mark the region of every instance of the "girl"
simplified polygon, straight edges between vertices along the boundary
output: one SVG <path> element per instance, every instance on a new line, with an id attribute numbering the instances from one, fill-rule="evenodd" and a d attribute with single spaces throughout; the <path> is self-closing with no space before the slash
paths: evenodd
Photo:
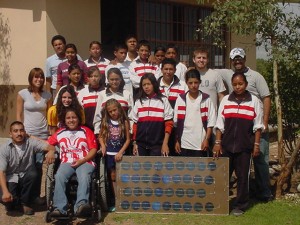
<path id="1" fill-rule="evenodd" d="M 95 134 L 99 134 L 100 127 L 101 121 L 101 116 L 102 118 L 101 112 L 107 100 L 111 99 L 112 98 L 116 99 L 121 105 L 124 110 L 130 119 L 131 117 L 131 111 L 133 106 L 133 102 L 132 95 L 129 91 L 125 90 L 124 87 L 125 83 L 121 72 L 118 68 L 112 68 L 108 70 L 107 74 L 108 84 L 107 88 L 99 93 L 93 124 L 95 129 Z"/>
<path id="2" fill-rule="evenodd" d="M 170 134 L 172 130 L 173 124 L 172 117 L 173 119 L 173 110 L 167 98 L 161 94 L 159 89 L 159 85 L 155 77 L 152 73 L 147 73 L 142 76 L 140 83 L 140 87 L 137 100 L 136 101 L 133 110 L 133 114 L 132 118 L 134 123 L 133 126 L 133 151 L 134 155 L 147 156 L 168 156 L 169 152 L 168 143 Z"/>
<path id="3" fill-rule="evenodd" d="M 102 47 L 100 42 L 96 41 L 92 41 L 89 46 L 89 50 L 90 56 L 87 60 L 84 61 L 87 67 L 96 66 L 98 67 L 101 74 L 104 75 L 105 73 L 105 69 L 110 62 L 109 60 L 101 56 L 102 52 Z"/>
<path id="4" fill-rule="evenodd" d="M 158 46 L 155 48 L 154 55 L 156 63 L 159 67 L 161 66 L 161 62 L 164 60 L 166 51 L 164 47 L 162 46 Z"/>
<path id="5" fill-rule="evenodd" d="M 78 97 L 79 102 L 82 106 L 84 109 L 85 116 L 88 118 L 94 118 L 96 107 L 99 92 L 103 90 L 104 90 L 105 83 L 105 79 L 104 75 L 101 75 L 99 70 L 97 66 L 93 66 L 88 69 L 87 75 L 88 74 L 89 85 L 86 85 L 84 89 L 80 90 L 77 97 Z M 90 128 L 90 129 L 94 131 L 93 121 L 92 119 L 86 121 L 86 126 Z"/>
<path id="6" fill-rule="evenodd" d="M 89 204 L 89 199 L 91 176 L 95 168 L 95 163 L 92 161 L 96 154 L 97 150 L 97 146 L 94 134 L 90 129 L 84 126 L 81 126 L 81 118 L 80 111 L 78 111 L 73 108 L 65 108 L 63 111 L 63 128 L 60 129 L 48 139 L 48 143 L 54 146 L 59 144 L 60 150 L 60 160 L 61 162 L 55 176 L 55 186 L 53 200 L 54 211 L 51 212 L 51 216 L 67 216 L 68 202 L 65 192 L 66 190 L 66 182 L 75 172 L 78 180 L 77 197 L 74 207 L 75 216 L 88 216 L 91 212 L 91 208 Z"/>
<path id="7" fill-rule="evenodd" d="M 101 122 L 101 126 L 99 136 L 99 140 L 101 147 L 102 154 L 105 155 L 107 154 L 106 160 L 106 164 L 110 179 L 112 189 L 114 190 L 114 196 L 116 196 L 116 162 L 120 162 L 122 159 L 122 157 L 128 147 L 130 143 L 129 125 L 129 121 L 126 114 L 122 108 L 121 104 L 117 100 L 112 98 L 107 101 L 103 109 L 103 116 Z M 114 201 L 109 211 L 114 211 Z"/>
<path id="8" fill-rule="evenodd" d="M 51 135 L 55 133 L 57 129 L 63 127 L 64 115 L 63 113 L 66 108 L 72 108 L 76 110 L 81 113 L 82 122 L 83 124 L 85 123 L 85 119 L 84 112 L 77 99 L 76 94 L 74 90 L 74 86 L 68 85 L 60 89 L 58 96 L 56 105 L 51 106 L 48 111 L 47 116 L 50 133 Z"/>
<path id="9" fill-rule="evenodd" d="M 231 176 L 234 170 L 237 177 L 237 197 L 231 214 L 238 216 L 243 214 L 249 204 L 249 171 L 251 158 L 251 154 L 256 158 L 260 153 L 259 147 L 261 131 L 264 128 L 262 118 L 262 107 L 259 99 L 255 96 L 249 93 L 246 89 L 248 83 L 245 75 L 241 72 L 237 72 L 233 74 L 232 79 L 233 92 L 223 98 L 219 106 L 217 122 L 215 126 L 216 130 L 216 138 L 213 150 L 214 156 L 220 156 L 229 157 L 229 175 Z"/>
<path id="10" fill-rule="evenodd" d="M 28 88 L 20 91 L 17 96 L 17 108 L 16 119 L 19 121 L 24 122 L 24 126 L 27 134 L 32 135 L 44 140 L 48 140 L 49 133 L 47 123 L 46 115 L 48 107 L 50 107 L 51 103 L 51 94 L 43 90 L 45 80 L 44 71 L 40 68 L 33 68 L 30 72 L 28 76 L 28 80 L 29 84 Z M 41 189 L 42 167 L 44 157 L 42 153 L 37 153 L 35 157 L 36 157 L 36 165 L 38 172 L 39 176 L 37 181 L 36 196 L 34 196 L 38 202 L 42 203 L 39 198 Z"/>
<path id="11" fill-rule="evenodd" d="M 82 81 L 82 83 L 86 83 L 87 81 L 87 75 L 86 77 L 87 68 L 84 62 L 77 59 L 77 49 L 75 45 L 73 44 L 67 44 L 65 50 L 66 48 L 65 53 L 67 60 L 68 61 L 63 62 L 58 65 L 57 72 L 57 82 L 56 91 L 58 92 L 61 87 L 69 84 L 69 76 L 68 69 L 71 64 L 78 64 L 81 69 L 83 72 L 83 76 L 81 77 Z"/>
<path id="12" fill-rule="evenodd" d="M 188 87 L 189 91 L 179 96 L 176 101 L 174 111 L 174 122 L 176 129 L 176 140 L 175 149 L 177 153 L 183 156 L 198 157 L 203 157 L 208 155 L 209 140 L 211 136 L 212 130 L 215 124 L 216 120 L 216 110 L 210 99 L 208 95 L 198 90 L 201 82 L 200 75 L 199 71 L 195 69 L 191 69 L 185 74 L 186 83 Z"/>

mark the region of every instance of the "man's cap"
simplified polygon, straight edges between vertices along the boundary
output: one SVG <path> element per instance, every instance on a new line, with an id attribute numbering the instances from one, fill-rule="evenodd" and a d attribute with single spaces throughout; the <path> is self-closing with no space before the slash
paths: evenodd
<path id="1" fill-rule="evenodd" d="M 230 52 L 230 58 L 233 59 L 237 56 L 239 56 L 243 58 L 245 58 L 246 55 L 244 50 L 241 48 L 233 48 Z"/>

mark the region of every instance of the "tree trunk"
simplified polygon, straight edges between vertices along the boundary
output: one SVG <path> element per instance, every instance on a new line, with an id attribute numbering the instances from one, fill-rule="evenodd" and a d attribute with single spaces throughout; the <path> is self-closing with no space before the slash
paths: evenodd
<path id="1" fill-rule="evenodd" d="M 285 158 L 283 146 L 283 132 L 282 113 L 282 109 L 279 92 L 278 85 L 278 64 L 276 60 L 274 58 L 273 63 L 273 84 L 275 96 L 275 103 L 277 115 L 277 122 L 278 130 L 277 128 L 278 142 L 278 154 L 279 162 L 282 166 L 285 162 Z"/>
<path id="2" fill-rule="evenodd" d="M 293 166 L 297 160 L 299 153 L 298 154 L 300 147 L 300 139 L 298 139 L 298 142 L 293 151 L 290 158 L 289 162 L 282 164 L 282 168 L 279 177 L 277 178 L 276 185 L 276 198 L 280 198 L 283 194 L 283 185 L 290 181 L 288 181 L 288 180 L 291 175 Z"/>

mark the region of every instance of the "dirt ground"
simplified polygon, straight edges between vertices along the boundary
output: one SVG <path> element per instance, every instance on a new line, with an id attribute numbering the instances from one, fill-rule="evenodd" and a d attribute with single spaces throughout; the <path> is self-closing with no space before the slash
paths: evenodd
<path id="1" fill-rule="evenodd" d="M 0 224 L 7 225 L 20 225 L 18 224 L 27 225 L 33 225 L 46 224 L 45 219 L 47 209 L 46 206 L 40 207 L 35 207 L 35 215 L 31 216 L 26 216 L 21 213 L 16 211 L 11 213 L 12 214 L 8 215 L 7 214 L 4 207 L 1 203 L 0 206 Z M 82 225 L 97 224 L 111 225 L 120 224 L 113 220 L 115 213 L 111 213 L 107 214 L 103 214 L 103 221 L 99 223 L 97 223 L 93 220 L 81 219 L 59 221 L 54 221 L 48 224 L 64 225 L 67 224 L 73 225 L 78 224 Z M 277 159 L 277 148 L 276 143 L 271 143 L 270 148 L 270 159 L 273 160 Z M 44 194 L 44 187 L 42 187 L 42 197 Z M 46 165 L 44 166 L 44 170 L 45 172 Z M 41 183 L 45 184 L 44 180 L 43 182 Z M 44 179 L 44 175 L 43 178 Z"/>

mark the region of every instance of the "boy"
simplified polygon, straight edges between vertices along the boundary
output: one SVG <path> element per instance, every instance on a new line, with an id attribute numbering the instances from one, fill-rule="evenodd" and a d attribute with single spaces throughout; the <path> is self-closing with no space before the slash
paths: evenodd
<path id="1" fill-rule="evenodd" d="M 134 88 L 134 97 L 138 90 L 139 86 L 141 77 L 146 73 L 153 73 L 157 80 L 161 75 L 161 71 L 159 67 L 155 65 L 148 62 L 148 57 L 149 59 L 151 49 L 150 44 L 149 42 L 145 40 L 141 40 L 138 44 L 137 48 L 138 54 L 138 55 L 137 59 L 132 62 L 130 66 L 131 76 L 130 74 L 130 79 Z"/>
<path id="2" fill-rule="evenodd" d="M 166 52 L 165 57 L 167 58 L 171 58 L 175 60 L 177 60 L 177 58 L 179 54 L 178 47 L 173 44 L 168 44 L 166 48 Z M 187 70 L 187 68 L 183 63 L 179 62 L 178 62 L 176 66 L 176 70 L 175 74 L 180 80 L 185 81 L 184 75 Z"/>
<path id="3" fill-rule="evenodd" d="M 133 89 L 132 84 L 130 78 L 131 73 L 129 69 L 130 64 L 131 62 L 125 60 L 128 50 L 127 46 L 123 44 L 117 44 L 119 45 L 115 45 L 114 50 L 115 59 L 113 60 L 114 62 L 114 64 L 110 64 L 106 67 L 105 72 L 106 82 L 107 84 L 107 73 L 110 68 L 116 68 L 120 69 L 121 73 L 122 73 L 125 84 L 124 88 L 130 92 L 132 95 L 133 93 Z"/>

